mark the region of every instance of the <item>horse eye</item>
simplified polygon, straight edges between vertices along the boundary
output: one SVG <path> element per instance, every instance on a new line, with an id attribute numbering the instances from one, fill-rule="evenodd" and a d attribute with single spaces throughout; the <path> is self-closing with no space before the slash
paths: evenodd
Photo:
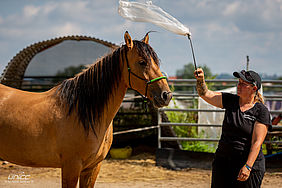
<path id="1" fill-rule="evenodd" d="M 142 61 L 137 62 L 142 66 L 146 66 L 148 64 L 146 62 L 142 60 Z"/>

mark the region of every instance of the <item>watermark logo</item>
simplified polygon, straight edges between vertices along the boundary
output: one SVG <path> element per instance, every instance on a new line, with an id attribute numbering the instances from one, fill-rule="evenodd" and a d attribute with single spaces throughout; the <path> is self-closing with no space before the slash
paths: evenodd
<path id="1" fill-rule="evenodd" d="M 33 180 L 31 179 L 31 175 L 27 174 L 24 173 L 26 172 L 20 172 L 22 173 L 9 174 L 9 175 L 6 181 L 8 183 L 23 183 L 28 184 L 33 183 Z"/>

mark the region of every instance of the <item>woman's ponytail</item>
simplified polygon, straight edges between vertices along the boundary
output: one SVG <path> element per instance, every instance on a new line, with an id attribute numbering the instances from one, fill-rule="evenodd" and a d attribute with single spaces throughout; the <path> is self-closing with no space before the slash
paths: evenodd
<path id="1" fill-rule="evenodd" d="M 258 102 L 259 102 L 263 104 L 264 104 L 264 99 L 260 92 L 258 91 L 257 91 L 254 99 L 256 104 Z"/>

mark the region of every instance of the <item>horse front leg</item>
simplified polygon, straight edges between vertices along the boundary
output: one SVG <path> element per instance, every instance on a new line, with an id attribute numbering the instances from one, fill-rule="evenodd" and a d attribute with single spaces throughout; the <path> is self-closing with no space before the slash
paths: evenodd
<path id="1" fill-rule="evenodd" d="M 98 174 L 100 170 L 101 164 L 103 162 L 99 162 L 97 165 L 92 168 L 88 168 L 82 171 L 80 175 L 79 184 L 80 184 L 80 188 L 93 188 L 95 184 L 96 180 L 98 176 Z"/>
<path id="2" fill-rule="evenodd" d="M 64 164 L 61 170 L 62 178 L 62 188 L 76 188 L 77 183 L 82 169 L 82 165 L 79 163 L 73 162 L 69 162 Z"/>

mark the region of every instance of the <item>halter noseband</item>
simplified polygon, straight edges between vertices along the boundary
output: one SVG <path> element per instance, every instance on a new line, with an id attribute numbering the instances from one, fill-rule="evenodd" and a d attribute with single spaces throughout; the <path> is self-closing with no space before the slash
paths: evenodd
<path id="1" fill-rule="evenodd" d="M 158 77 L 151 80 L 148 80 L 139 76 L 133 72 L 132 73 L 130 66 L 129 68 L 128 56 L 127 58 L 127 53 L 126 53 L 125 52 L 125 57 L 127 65 L 129 76 L 129 84 L 130 88 L 137 92 L 143 99 L 146 104 L 148 98 L 147 97 L 147 92 L 149 84 L 151 84 L 158 81 L 162 79 L 167 79 L 167 77 L 165 76 Z M 139 79 L 140 79 L 146 82 L 145 96 L 144 96 L 138 91 L 133 88 L 131 84 L 131 74 Z M 127 52 L 127 49 L 126 51 Z"/>

